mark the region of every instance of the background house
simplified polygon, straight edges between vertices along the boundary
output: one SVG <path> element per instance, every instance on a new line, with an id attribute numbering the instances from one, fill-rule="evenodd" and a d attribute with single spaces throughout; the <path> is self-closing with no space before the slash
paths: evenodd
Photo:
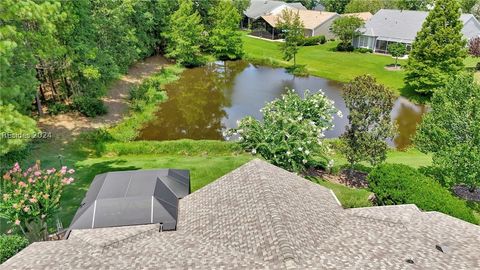
<path id="1" fill-rule="evenodd" d="M 271 14 L 278 12 L 287 7 L 293 8 L 301 10 L 306 10 L 306 7 L 303 6 L 302 3 L 296 2 L 292 3 L 288 3 L 281 1 L 259 0 L 251 0 L 250 5 L 244 12 L 244 17 L 241 24 L 242 28 L 248 28 L 251 24 L 264 15 Z"/>
<path id="2" fill-rule="evenodd" d="M 333 38 L 334 34 L 330 30 L 332 24 L 335 19 L 340 16 L 336 13 L 311 10 L 295 10 L 298 14 L 304 26 L 304 33 L 306 37 L 317 36 L 323 35 L 327 38 Z M 277 10 L 276 12 L 266 15 L 261 16 L 257 21 L 253 23 L 253 35 L 260 35 L 267 38 L 274 39 L 281 38 L 281 30 L 277 28 L 277 22 L 279 21 L 281 14 L 281 10 Z"/>
<path id="3" fill-rule="evenodd" d="M 421 30 L 422 25 L 428 15 L 428 12 L 422 11 L 394 10 L 382 9 L 366 22 L 365 26 L 361 29 L 362 35 L 353 39 L 353 46 L 357 48 L 367 48 L 371 49 L 375 52 L 386 53 L 388 44 L 393 43 L 401 43 L 405 45 L 409 51 L 411 46 L 416 36 L 417 32 Z M 469 40 L 480 35 L 480 24 L 476 18 L 471 14 L 462 14 L 461 19 L 464 25 L 462 31 L 466 39 Z"/>
<path id="4" fill-rule="evenodd" d="M 341 14 L 342 18 L 344 16 L 353 16 L 357 17 L 361 19 L 365 22 L 366 22 L 372 18 L 373 16 L 374 15 L 369 12 L 361 12 L 357 13 L 349 13 Z"/>

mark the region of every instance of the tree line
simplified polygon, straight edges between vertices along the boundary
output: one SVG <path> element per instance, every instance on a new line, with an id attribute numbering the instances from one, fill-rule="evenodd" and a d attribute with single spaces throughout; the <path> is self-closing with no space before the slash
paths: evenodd
<path id="1" fill-rule="evenodd" d="M 3 124 L 0 132 L 20 132 L 31 129 L 18 123 L 32 123 L 27 119 L 34 112 L 42 113 L 47 103 L 50 112 L 74 109 L 88 116 L 105 113 L 106 109 L 99 98 L 105 94 L 107 86 L 120 75 L 126 72 L 129 66 L 138 60 L 157 53 L 164 53 L 186 66 L 201 64 L 205 54 L 212 54 L 221 59 L 235 59 L 241 57 L 243 53 L 239 30 L 240 15 L 249 5 L 249 0 L 216 0 L 212 1 L 170 0 L 77 0 L 73 1 L 55 0 L 0 0 L 0 96 L 0 104 L 8 114 L 2 114 L 0 120 Z M 15 149 L 24 144 L 13 140 L 0 138 L 0 152 L 5 153 Z"/>

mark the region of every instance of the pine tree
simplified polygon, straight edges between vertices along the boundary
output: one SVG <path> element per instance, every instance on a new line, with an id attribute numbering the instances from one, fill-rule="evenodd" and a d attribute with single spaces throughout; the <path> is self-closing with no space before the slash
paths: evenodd
<path id="1" fill-rule="evenodd" d="M 241 58 L 243 54 L 243 45 L 239 28 L 241 17 L 236 8 L 231 1 L 223 0 L 210 12 L 210 16 L 213 20 L 213 27 L 210 33 L 209 41 L 214 55 L 221 60 L 232 60 Z"/>
<path id="2" fill-rule="evenodd" d="M 461 32 L 463 25 L 460 19 L 460 6 L 457 1 L 447 0 L 437 0 L 433 10 L 431 10 L 424 23 L 421 30 L 417 35 L 412 47 L 407 67 L 406 84 L 420 93 L 425 93 L 430 94 L 437 89 L 443 87 L 446 83 L 449 77 L 458 74 L 464 67 L 463 61 L 466 56 L 466 43 Z"/>
<path id="3" fill-rule="evenodd" d="M 204 62 L 204 58 L 201 53 L 200 45 L 203 40 L 204 27 L 202 23 L 202 19 L 197 11 L 194 10 L 192 0 L 181 0 L 180 2 L 179 9 L 172 14 L 169 30 L 165 35 L 167 38 L 167 56 L 176 59 L 178 63 L 187 66 L 196 66 L 201 64 Z"/>

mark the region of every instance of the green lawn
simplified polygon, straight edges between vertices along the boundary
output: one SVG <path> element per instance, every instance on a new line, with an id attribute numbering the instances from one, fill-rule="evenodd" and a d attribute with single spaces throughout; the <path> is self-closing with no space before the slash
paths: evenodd
<path id="1" fill-rule="evenodd" d="M 412 148 L 404 151 L 399 151 L 392 149 L 388 151 L 386 163 L 395 163 L 407 165 L 416 168 L 432 165 L 432 156 L 430 155 L 424 154 L 416 149 Z M 346 159 L 339 153 L 335 152 L 333 155 L 333 159 L 336 166 L 339 166 L 347 164 Z M 361 164 L 365 166 L 370 166 L 366 162 Z"/>
<path id="2" fill-rule="evenodd" d="M 371 192 L 366 189 L 360 189 L 350 188 L 343 185 L 334 183 L 321 179 L 317 179 L 317 183 L 323 186 L 332 190 L 333 191 L 344 208 L 348 208 L 367 207 L 372 206 L 372 204 L 368 199 Z"/>
<path id="3" fill-rule="evenodd" d="M 404 71 L 389 71 L 384 68 L 387 65 L 394 63 L 394 59 L 390 56 L 366 53 L 366 54 L 351 52 L 339 52 L 333 51 L 338 42 L 328 42 L 325 44 L 316 46 L 302 47 L 297 56 L 297 63 L 306 66 L 310 74 L 324 78 L 342 82 L 347 82 L 359 75 L 370 74 L 376 77 L 378 81 L 390 87 L 400 93 L 400 89 L 404 86 L 403 79 L 404 75 Z M 279 49 L 279 42 L 273 42 L 254 38 L 244 35 L 243 40 L 246 53 L 247 59 L 252 59 L 265 60 L 272 59 L 282 65 L 288 65 L 288 63 L 282 60 L 282 55 Z M 403 64 L 407 61 L 399 60 L 399 64 Z"/>

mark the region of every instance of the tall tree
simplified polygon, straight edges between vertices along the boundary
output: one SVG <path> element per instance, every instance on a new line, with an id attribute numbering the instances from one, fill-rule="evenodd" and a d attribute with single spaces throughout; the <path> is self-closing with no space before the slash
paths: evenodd
<path id="1" fill-rule="evenodd" d="M 239 14 L 242 16 L 243 16 L 243 12 L 250 6 L 250 0 L 233 0 L 233 3 L 237 9 Z"/>
<path id="2" fill-rule="evenodd" d="M 335 12 L 341 14 L 342 14 L 345 12 L 345 8 L 350 1 L 351 0 L 324 0 L 320 1 L 325 7 L 326 10 L 330 12 Z"/>
<path id="3" fill-rule="evenodd" d="M 461 31 L 464 26 L 460 19 L 460 6 L 457 1 L 445 0 L 437 0 L 434 9 L 430 11 L 421 29 L 418 33 L 412 46 L 413 48 L 410 54 L 405 77 L 406 84 L 420 93 L 431 93 L 437 89 L 443 87 L 447 81 L 449 76 L 457 75 L 464 67 L 463 61 L 466 56 L 466 42 Z"/>
<path id="4" fill-rule="evenodd" d="M 30 106 L 36 96 L 38 83 L 36 69 L 42 65 L 42 61 L 54 59 L 60 55 L 63 48 L 59 43 L 55 35 L 57 30 L 54 21 L 59 19 L 58 14 L 60 4 L 49 2 L 38 3 L 30 0 L 24 1 L 6 0 L 0 2 L 0 31 L 2 38 L 0 41 L 0 70 L 0 105 L 13 104 L 17 110 L 25 114 L 30 108 Z"/>
<path id="5" fill-rule="evenodd" d="M 385 2 L 387 1 L 381 0 L 353 0 L 345 6 L 345 13 L 369 12 L 373 14 L 377 12 L 379 10 L 385 7 Z"/>
<path id="6" fill-rule="evenodd" d="M 349 122 L 345 132 L 341 137 L 343 143 L 341 150 L 350 164 L 351 170 L 359 161 L 368 161 L 373 165 L 377 165 L 385 160 L 388 147 L 385 139 L 393 138 L 395 132 L 395 128 L 392 123 L 390 114 L 394 104 L 395 96 L 393 92 L 382 84 L 378 84 L 374 78 L 368 75 L 364 75 L 355 78 L 344 87 L 344 99 L 349 112 L 348 118 Z"/>
<path id="7" fill-rule="evenodd" d="M 283 60 L 289 61 L 293 59 L 295 68 L 296 64 L 296 56 L 302 43 L 304 39 L 304 27 L 299 15 L 298 11 L 291 9 L 283 9 L 281 15 L 277 18 L 277 28 L 283 32 L 284 42 L 280 46 L 283 53 Z"/>
<path id="8" fill-rule="evenodd" d="M 447 185 L 463 184 L 467 185 L 471 191 L 480 186 L 480 86 L 474 82 L 472 75 L 460 75 L 451 79 L 442 90 L 434 93 L 431 103 L 431 111 L 426 114 L 422 122 L 418 128 L 415 140 L 415 144 L 422 152 L 429 153 L 433 153 L 433 163 L 444 174 Z"/>
<path id="9" fill-rule="evenodd" d="M 407 10 L 426 10 L 434 4 L 434 0 L 397 0 L 396 4 L 398 9 Z M 458 0 L 453 0 L 456 1 Z"/>
<path id="10" fill-rule="evenodd" d="M 478 0 L 463 0 L 461 1 L 462 7 L 461 6 L 463 14 L 464 13 L 467 13 L 471 11 L 471 10 L 478 2 Z"/>
<path id="11" fill-rule="evenodd" d="M 243 54 L 243 44 L 239 27 L 241 17 L 236 8 L 231 1 L 225 0 L 221 0 L 219 4 L 210 12 L 210 16 L 213 20 L 213 27 L 210 33 L 209 41 L 210 41 L 212 51 L 216 57 L 222 60 L 232 60 L 241 58 Z"/>
<path id="12" fill-rule="evenodd" d="M 167 45 L 167 56 L 177 59 L 177 62 L 185 66 L 196 66 L 201 64 L 204 62 L 204 58 L 201 53 L 200 45 L 203 40 L 204 27 L 202 23 L 202 20 L 198 12 L 194 10 L 192 0 L 180 0 L 180 4 L 178 10 L 174 12 L 171 18 L 169 29 L 165 35 L 169 41 Z"/>
<path id="13" fill-rule="evenodd" d="M 337 49 L 342 50 L 348 50 L 348 48 L 352 48 L 352 41 L 354 37 L 360 35 L 359 28 L 364 25 L 364 21 L 356 16 L 344 16 L 335 20 L 332 25 L 332 31 L 340 41 L 339 46 L 338 44 Z"/>

